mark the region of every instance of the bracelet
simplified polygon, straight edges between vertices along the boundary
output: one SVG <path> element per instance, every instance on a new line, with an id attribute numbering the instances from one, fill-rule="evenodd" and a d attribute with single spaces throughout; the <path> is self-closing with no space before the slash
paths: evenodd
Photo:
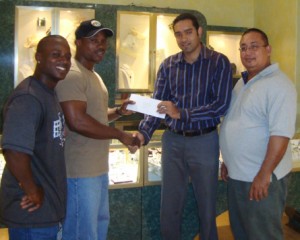
<path id="1" fill-rule="evenodd" d="M 120 107 L 116 107 L 116 111 L 115 111 L 117 115 L 122 116 L 123 116 L 123 114 Z"/>

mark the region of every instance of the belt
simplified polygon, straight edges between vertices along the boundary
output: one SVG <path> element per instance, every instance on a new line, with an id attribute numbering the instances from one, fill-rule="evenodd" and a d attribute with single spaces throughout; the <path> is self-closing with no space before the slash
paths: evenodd
<path id="1" fill-rule="evenodd" d="M 191 137 L 203 135 L 207 134 L 217 129 L 215 128 L 217 127 L 211 127 L 195 131 L 188 131 L 174 130 L 169 127 L 167 127 L 168 130 L 173 133 L 187 137 Z"/>

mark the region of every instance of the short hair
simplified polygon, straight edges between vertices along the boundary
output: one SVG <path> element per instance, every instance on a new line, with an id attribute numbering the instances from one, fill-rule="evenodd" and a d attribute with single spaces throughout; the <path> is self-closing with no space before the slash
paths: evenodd
<path id="1" fill-rule="evenodd" d="M 250 28 L 246 30 L 242 35 L 242 37 L 247 34 L 251 32 L 255 32 L 260 34 L 265 44 L 265 45 L 269 45 L 269 42 L 267 34 L 263 31 L 257 28 Z"/>
<path id="2" fill-rule="evenodd" d="M 186 20 L 191 20 L 193 25 L 197 31 L 200 26 L 197 19 L 193 14 L 189 13 L 183 13 L 179 15 L 173 20 L 172 27 L 174 32 L 174 28 L 175 24 L 179 22 L 179 21 Z"/>
<path id="3" fill-rule="evenodd" d="M 60 35 L 48 35 L 44 37 L 38 42 L 38 44 L 36 50 L 36 52 L 41 52 L 43 51 L 45 46 L 47 45 L 49 40 L 57 38 L 55 39 L 62 39 L 66 41 L 66 39 Z"/>

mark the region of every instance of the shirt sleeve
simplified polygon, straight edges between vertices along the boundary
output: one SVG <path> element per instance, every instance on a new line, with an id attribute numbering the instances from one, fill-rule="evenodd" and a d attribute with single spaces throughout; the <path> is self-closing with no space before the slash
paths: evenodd
<path id="1" fill-rule="evenodd" d="M 83 101 L 87 102 L 87 96 L 86 98 L 85 91 L 86 85 L 84 79 L 79 72 L 74 71 L 70 71 L 64 80 L 59 81 L 55 89 L 56 92 L 59 100 L 61 102 L 74 100 Z"/>
<path id="2" fill-rule="evenodd" d="M 297 109 L 297 94 L 295 89 L 291 82 L 287 82 L 291 80 L 286 79 L 286 84 L 277 84 L 276 88 L 273 89 L 273 91 L 269 91 L 268 102 L 268 111 L 269 127 L 269 131 L 271 136 L 284 136 L 290 138 L 292 138 L 295 132 L 295 128 Z"/>
<path id="3" fill-rule="evenodd" d="M 35 144 L 35 134 L 40 124 L 43 120 L 42 113 L 42 108 L 40 104 L 33 96 L 29 95 L 22 95 L 14 98 L 9 104 L 5 112 L 4 119 L 2 141 L 2 149 L 9 149 L 26 153 L 32 155 Z"/>

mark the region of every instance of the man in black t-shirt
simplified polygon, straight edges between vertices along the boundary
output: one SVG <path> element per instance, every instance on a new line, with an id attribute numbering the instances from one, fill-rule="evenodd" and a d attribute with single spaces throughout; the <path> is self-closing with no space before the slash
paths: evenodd
<path id="1" fill-rule="evenodd" d="M 64 117 L 56 96 L 54 89 L 58 81 L 64 79 L 70 68 L 71 62 L 70 48 L 65 38 L 57 35 L 45 37 L 39 42 L 35 56 L 37 62 L 34 74 L 21 82 L 11 94 L 4 109 L 4 120 L 2 142 L 2 148 L 6 163 L 2 178 L 0 192 L 0 221 L 9 228 L 9 240 L 35 240 L 39 239 L 56 240 L 59 224 L 65 216 L 66 204 L 66 174 L 64 156 L 64 144 L 65 140 L 64 127 Z"/>

